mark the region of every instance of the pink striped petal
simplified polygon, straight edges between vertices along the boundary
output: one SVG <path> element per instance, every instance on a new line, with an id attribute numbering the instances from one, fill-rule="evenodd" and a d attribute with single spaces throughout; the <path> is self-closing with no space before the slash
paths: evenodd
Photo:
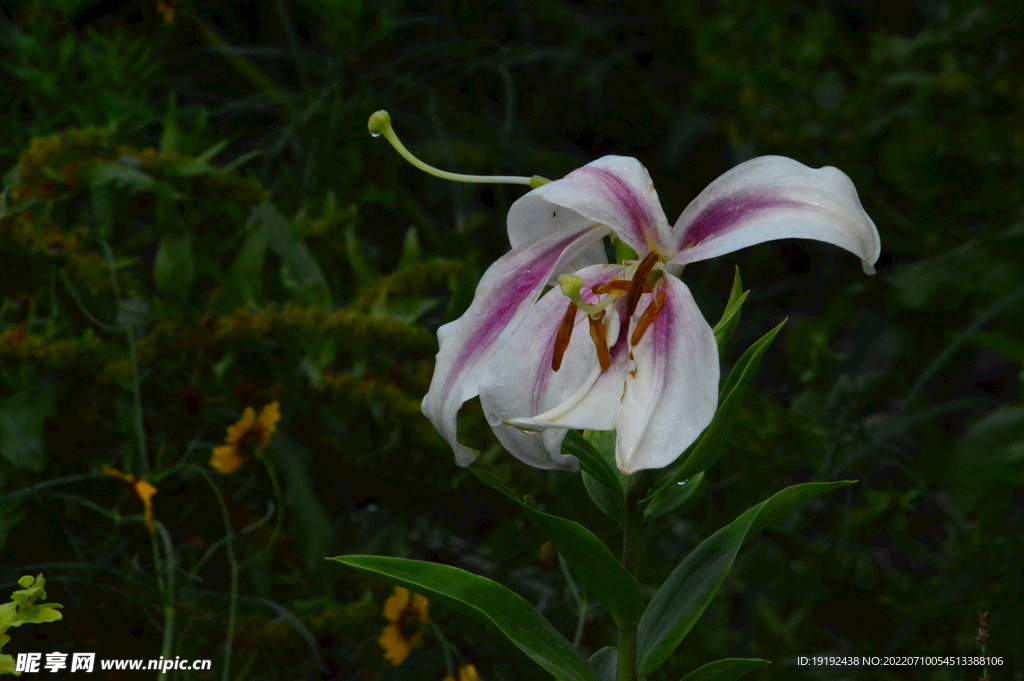
<path id="1" fill-rule="evenodd" d="M 478 394 L 480 375 L 497 346 L 515 330 L 554 272 L 559 271 L 571 260 L 608 234 L 608 228 L 591 226 L 550 233 L 509 252 L 488 268 L 477 287 L 473 301 L 464 316 L 438 329 L 439 349 L 430 387 L 421 404 L 422 411 L 453 448 L 458 465 L 467 466 L 475 459 L 477 452 L 457 442 L 457 414 L 463 403 Z"/>
<path id="2" fill-rule="evenodd" d="M 714 334 L 697 307 L 687 287 L 674 276 L 666 276 L 659 287 L 667 294 L 659 314 L 632 351 L 632 361 L 626 375 L 617 422 L 616 462 L 621 471 L 630 474 L 646 469 L 661 468 L 673 462 L 697 437 L 710 422 L 717 408 L 719 373 L 719 358 Z M 656 294 L 644 294 L 631 326 L 630 333 L 641 315 Z"/>
<path id="3" fill-rule="evenodd" d="M 865 272 L 871 274 L 880 252 L 880 238 L 875 225 L 862 208 L 855 187 L 847 175 L 832 167 L 813 169 L 786 157 L 764 156 L 742 163 L 715 180 L 686 208 L 673 229 L 679 251 L 671 263 L 684 264 L 707 259 L 759 243 L 782 238 L 807 238 L 833 244 L 860 257 Z"/>
<path id="4" fill-rule="evenodd" d="M 569 300 L 557 287 L 544 295 L 526 314 L 523 320 L 495 352 L 480 377 L 480 399 L 486 418 L 504 447 L 517 458 L 534 467 L 549 469 L 555 468 L 576 470 L 578 463 L 574 457 L 562 455 L 560 450 L 564 432 L 528 433 L 503 423 L 508 419 L 540 413 L 560 403 L 593 381 L 600 369 L 586 314 L 577 310 L 575 326 L 559 370 L 555 372 L 551 367 L 556 335 L 564 317 Z M 596 265 L 575 273 L 587 282 L 582 294 L 585 301 L 592 304 L 598 299 L 591 291 L 592 286 L 617 278 L 622 274 L 622 267 L 614 265 Z M 614 343 L 617 338 L 617 315 L 616 323 L 609 342 Z"/>
<path id="5" fill-rule="evenodd" d="M 673 237 L 647 170 L 633 157 L 605 156 L 527 194 L 512 205 L 508 217 L 509 237 L 513 247 L 558 229 L 596 223 L 608 226 L 641 256 L 653 249 L 665 254 L 674 252 Z M 593 250 L 591 256 L 595 258 L 600 254 Z"/>

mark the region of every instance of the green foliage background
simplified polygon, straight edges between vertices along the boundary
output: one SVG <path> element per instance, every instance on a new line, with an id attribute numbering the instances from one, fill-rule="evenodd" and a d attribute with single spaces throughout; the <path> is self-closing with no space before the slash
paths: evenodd
<path id="1" fill-rule="evenodd" d="M 865 278 L 849 255 L 812 242 L 775 242 L 687 269 L 685 278 L 709 320 L 717 319 L 738 264 L 752 293 L 724 364 L 787 315 L 791 320 L 767 357 L 730 449 L 686 507 L 651 527 L 645 583 L 659 584 L 683 554 L 739 513 L 787 484 L 815 480 L 860 480 L 751 543 L 705 617 L 657 678 L 674 679 L 712 658 L 761 656 L 775 662 L 752 679 L 962 679 L 976 671 L 954 668 L 814 669 L 786 664 L 797 654 L 973 654 L 979 612 L 989 612 L 989 652 L 1005 657 L 991 679 L 1024 679 L 1024 407 L 1022 400 L 1024 73 L 1022 9 L 1011 0 L 881 4 L 787 0 L 671 0 L 640 12 L 627 3 L 208 0 L 97 2 L 0 1 L 0 165 L 5 172 L 0 238 L 0 593 L 27 572 L 43 572 L 65 618 L 13 640 L 6 652 L 95 650 L 101 657 L 158 657 L 168 611 L 175 613 L 174 655 L 212 659 L 218 676 L 230 631 L 235 678 L 441 679 L 446 663 L 434 633 L 400 668 L 387 666 L 377 643 L 388 588 L 321 559 L 339 553 L 382 553 L 454 564 L 511 585 L 571 637 L 579 616 L 571 588 L 537 535 L 505 500 L 461 470 L 418 409 L 432 370 L 436 327 L 466 309 L 481 271 L 507 248 L 502 219 L 522 188 L 455 186 L 421 175 L 365 131 L 368 114 L 386 107 L 408 147 L 430 163 L 463 172 L 559 176 L 607 152 L 637 156 L 650 170 L 671 220 L 718 174 L 753 155 L 783 154 L 812 166 L 835 165 L 852 177 L 884 243 L 877 277 Z M 531 494 L 550 510 L 585 522 L 614 545 L 616 528 L 596 515 L 577 477 L 530 470 L 497 448 L 477 408 L 468 406 L 465 437 L 485 451 L 480 462 L 520 495 Z M 205 463 L 244 409 L 276 400 L 284 415 L 266 458 L 223 477 Z M 536 668 L 496 637 L 438 607 L 431 615 L 451 644 L 489 680 L 535 678 Z M 104 463 L 157 485 L 153 511 L 178 562 L 174 585 L 162 581 L 139 501 L 122 481 L 97 473 Z M 589 652 L 614 643 L 611 622 L 595 609 L 579 620 L 581 644 Z M 225 525 L 214 488 L 223 496 L 237 560 L 225 552 Z M 228 624 L 233 573 L 240 593 L 234 626 Z"/>

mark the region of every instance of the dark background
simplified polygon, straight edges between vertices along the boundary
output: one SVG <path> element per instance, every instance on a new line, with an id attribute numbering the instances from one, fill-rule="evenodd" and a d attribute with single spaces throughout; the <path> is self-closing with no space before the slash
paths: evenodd
<path id="1" fill-rule="evenodd" d="M 761 154 L 784 154 L 811 166 L 835 165 L 851 176 L 883 239 L 877 277 L 865 277 L 851 255 L 813 242 L 778 241 L 687 268 L 685 278 L 710 322 L 718 320 L 737 265 L 751 293 L 722 369 L 785 316 L 790 320 L 771 350 L 724 456 L 690 505 L 648 530 L 644 584 L 655 585 L 703 538 L 786 484 L 854 478 L 860 482 L 806 508 L 747 546 L 705 617 L 654 679 L 677 679 L 709 659 L 761 656 L 775 663 L 751 679 L 976 679 L 979 668 L 816 670 L 786 665 L 797 654 L 977 654 L 977 614 L 988 611 L 990 653 L 1005 657 L 991 679 L 1024 679 L 1024 408 L 1021 403 L 1024 110 L 1022 11 L 1018 2 L 799 2 L 784 0 L 658 2 L 644 14 L 623 2 L 397 2 L 247 0 L 104 2 L 0 2 L 0 164 L 6 173 L 0 233 L 0 592 L 9 594 L 21 574 L 43 572 L 63 621 L 13 630 L 4 652 L 94 650 L 102 657 L 157 657 L 168 606 L 175 611 L 174 655 L 212 659 L 220 676 L 232 568 L 224 550 L 225 527 L 213 488 L 190 464 L 209 469 L 235 529 L 240 599 L 234 627 L 232 677 L 441 679 L 445 657 L 434 633 L 397 669 L 386 664 L 377 643 L 388 586 L 321 560 L 326 554 L 373 553 L 436 560 L 495 578 L 536 604 L 569 637 L 578 616 L 564 577 L 540 552 L 543 539 L 505 502 L 460 469 L 417 406 L 429 382 L 436 326 L 462 313 L 484 268 L 508 248 L 503 216 L 523 188 L 454 185 L 420 174 L 365 131 L 368 114 L 387 108 L 405 144 L 429 163 L 464 172 L 557 177 L 605 153 L 637 156 L 649 169 L 671 222 L 706 184 L 737 163 Z M 556 512 L 580 519 L 616 546 L 614 523 L 596 514 L 576 476 L 531 470 L 498 449 L 476 406 L 463 410 L 465 438 L 485 451 L 479 464 Z M 243 408 L 279 400 L 284 416 L 268 453 L 280 490 L 258 460 L 225 477 L 205 464 Z M 435 604 L 430 614 L 446 638 L 487 680 L 536 678 L 537 668 L 501 639 Z M 95 474 L 102 463 L 147 478 L 158 487 L 153 507 L 180 564 L 174 588 L 162 588 L 140 502 L 120 480 Z M 585 652 L 615 643 L 612 624 L 595 606 L 582 631 Z"/>

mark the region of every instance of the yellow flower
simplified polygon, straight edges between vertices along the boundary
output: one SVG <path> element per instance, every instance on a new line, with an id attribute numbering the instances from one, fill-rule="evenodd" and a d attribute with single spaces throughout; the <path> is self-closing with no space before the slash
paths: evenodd
<path id="1" fill-rule="evenodd" d="M 280 418 L 279 404 L 275 401 L 264 407 L 257 419 L 253 407 L 247 407 L 239 421 L 228 428 L 225 444 L 214 448 L 209 464 L 224 474 L 234 473 L 249 456 L 260 457 L 264 448 L 268 445 Z"/>
<path id="2" fill-rule="evenodd" d="M 469 664 L 460 668 L 459 673 L 459 681 L 480 681 L 475 665 Z M 448 676 L 443 681 L 455 681 L 454 677 Z"/>
<path id="3" fill-rule="evenodd" d="M 394 667 L 402 664 L 420 639 L 420 625 L 428 621 L 428 612 L 429 600 L 420 595 L 412 593 L 403 587 L 396 586 L 393 593 L 384 604 L 382 615 L 393 623 L 384 628 L 378 641 L 384 650 L 384 656 Z"/>
<path id="4" fill-rule="evenodd" d="M 148 481 L 136 479 L 134 475 L 126 474 L 105 464 L 100 469 L 101 474 L 118 478 L 131 485 L 134 491 L 144 506 L 144 522 L 150 533 L 155 533 L 155 525 L 152 504 L 152 497 L 157 493 L 157 489 Z"/>
<path id="5" fill-rule="evenodd" d="M 169 25 L 173 23 L 178 4 L 177 0 L 157 0 L 157 10 L 162 16 L 165 24 Z"/>

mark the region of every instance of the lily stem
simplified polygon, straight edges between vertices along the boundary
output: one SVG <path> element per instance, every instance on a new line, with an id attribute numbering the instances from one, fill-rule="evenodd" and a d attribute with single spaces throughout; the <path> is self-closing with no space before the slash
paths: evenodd
<path id="1" fill-rule="evenodd" d="M 641 548 L 641 541 L 643 529 L 643 510 L 638 506 L 642 496 L 633 489 L 635 480 L 630 479 L 630 492 L 627 494 L 622 556 L 622 564 L 635 580 L 639 580 Z M 629 622 L 619 628 L 617 681 L 637 681 L 638 677 L 636 667 L 637 641 L 637 622 Z"/>

